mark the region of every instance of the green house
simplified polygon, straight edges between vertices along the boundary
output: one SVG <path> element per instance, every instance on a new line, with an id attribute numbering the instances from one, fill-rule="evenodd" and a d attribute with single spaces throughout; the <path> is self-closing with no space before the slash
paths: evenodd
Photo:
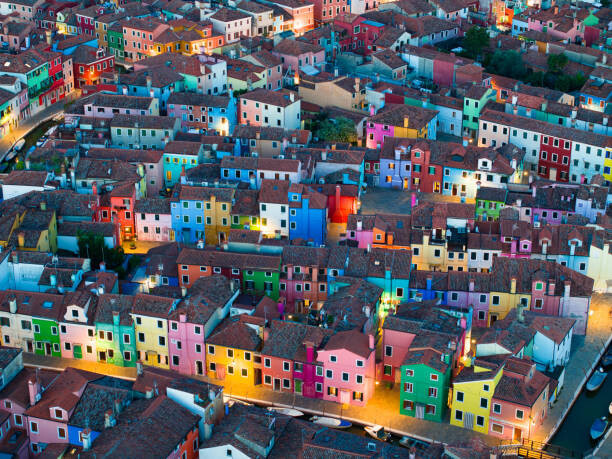
<path id="1" fill-rule="evenodd" d="M 44 310 L 39 311 L 39 314 L 45 314 L 48 312 L 49 317 L 32 316 L 32 322 L 34 333 L 34 338 L 35 354 L 40 355 L 49 355 L 57 357 L 61 357 L 60 340 L 58 322 L 58 316 L 61 312 L 61 302 L 44 301 L 43 306 Z"/>
<path id="2" fill-rule="evenodd" d="M 94 321 L 96 329 L 96 346 L 98 362 L 113 364 L 119 366 L 134 367 L 138 359 L 136 348 L 135 332 L 131 312 L 134 297 L 129 295 L 109 294 L 103 294 L 99 296 L 98 305 Z"/>
<path id="3" fill-rule="evenodd" d="M 123 30 L 123 26 L 118 22 L 108 28 L 107 35 L 109 52 L 113 55 L 118 59 L 122 61 L 124 58 L 124 47 Z"/>
<path id="4" fill-rule="evenodd" d="M 479 127 L 479 117 L 482 110 L 489 100 L 496 101 L 496 92 L 492 89 L 477 85 L 472 85 L 467 91 L 464 97 L 463 116 L 463 134 L 476 140 Z"/>
<path id="5" fill-rule="evenodd" d="M 475 215 L 478 220 L 485 221 L 497 221 L 501 210 L 505 204 L 507 194 L 507 190 L 503 188 L 485 187 L 481 187 L 477 190 L 476 197 Z"/>
<path id="6" fill-rule="evenodd" d="M 425 349 L 413 349 L 408 352 L 401 367 L 400 414 L 436 422 L 442 422 L 445 417 L 448 404 L 448 395 L 452 370 L 451 359 L 451 353 L 441 353 L 430 348 Z"/>
<path id="7" fill-rule="evenodd" d="M 279 299 L 279 287 L 280 273 L 281 257 L 277 255 L 243 254 L 242 279 L 242 288 L 245 293 L 260 294 L 264 294 L 275 300 Z"/>

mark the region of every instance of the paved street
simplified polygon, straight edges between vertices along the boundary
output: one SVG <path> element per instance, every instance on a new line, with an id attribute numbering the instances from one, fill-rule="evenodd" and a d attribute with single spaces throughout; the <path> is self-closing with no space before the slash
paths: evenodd
<path id="1" fill-rule="evenodd" d="M 15 143 L 26 135 L 40 124 L 56 115 L 64 110 L 64 103 L 56 103 L 46 108 L 29 119 L 24 121 L 13 131 L 11 133 L 0 140 L 0 158 L 3 158 L 6 153 L 12 148 Z"/>
<path id="2" fill-rule="evenodd" d="M 227 384 L 225 388 L 225 394 L 257 403 L 285 405 L 310 413 L 340 416 L 352 422 L 360 424 L 381 424 L 388 430 L 401 435 L 406 435 L 430 441 L 457 444 L 472 441 L 481 441 L 493 446 L 499 442 L 494 438 L 444 423 L 435 423 L 404 416 L 399 414 L 399 388 L 389 389 L 383 384 L 377 386 L 375 396 L 366 407 L 345 407 L 333 402 L 307 398 L 294 394 L 274 392 L 261 386 L 239 385 Z M 612 321 L 609 314 L 612 303 L 612 295 L 594 295 L 592 303 L 592 309 L 587 336 L 583 338 L 577 337 L 572 350 L 573 357 L 566 370 L 564 387 L 560 394 L 559 399 L 551 409 L 547 418 L 542 426 L 530 439 L 544 442 L 550 437 L 554 427 L 559 423 L 576 392 L 584 384 L 585 375 L 597 360 L 601 351 L 612 337 Z M 68 366 L 119 377 L 131 379 L 136 377 L 136 368 L 123 368 L 101 363 L 24 354 L 24 364 L 29 365 L 60 369 Z M 223 382 L 201 377 L 200 378 L 223 386 Z"/>

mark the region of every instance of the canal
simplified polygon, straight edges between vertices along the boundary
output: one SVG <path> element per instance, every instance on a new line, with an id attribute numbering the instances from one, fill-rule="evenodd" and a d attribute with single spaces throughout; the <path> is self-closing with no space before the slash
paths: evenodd
<path id="1" fill-rule="evenodd" d="M 580 394 L 563 422 L 553 437 L 551 438 L 550 443 L 554 445 L 563 447 L 582 454 L 596 447 L 598 443 L 590 439 L 590 429 L 593 422 L 597 417 L 607 416 L 609 421 L 612 421 L 612 417 L 608 413 L 609 406 L 612 401 L 612 375 L 609 374 L 604 383 L 596 392 L 589 392 L 584 389 Z M 611 369 L 606 370 L 611 373 Z"/>

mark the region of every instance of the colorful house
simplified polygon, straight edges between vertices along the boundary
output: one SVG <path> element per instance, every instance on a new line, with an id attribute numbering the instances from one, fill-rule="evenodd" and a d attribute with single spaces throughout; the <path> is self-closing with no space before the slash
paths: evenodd
<path id="1" fill-rule="evenodd" d="M 463 115 L 463 135 L 475 139 L 479 132 L 479 120 L 480 114 L 487 102 L 496 98 L 496 93 L 493 89 L 477 85 L 472 85 L 468 90 L 464 96 Z"/>
<path id="2" fill-rule="evenodd" d="M 476 200 L 476 219 L 484 221 L 495 221 L 499 219 L 499 211 L 504 207 L 506 200 L 507 190 L 503 188 L 491 187 L 484 187 L 482 186 L 477 189 L 475 198 Z"/>
<path id="3" fill-rule="evenodd" d="M 321 349 L 317 351 L 317 360 L 323 363 L 323 368 L 325 375 L 323 387 L 323 399 L 349 405 L 360 406 L 365 406 L 374 393 L 376 377 L 375 350 L 374 335 L 365 335 L 356 329 L 345 331 L 341 331 L 331 336 Z"/>
<path id="4" fill-rule="evenodd" d="M 107 294 L 100 294 L 94 320 L 97 339 L 96 346 L 98 362 L 109 363 L 119 366 L 129 366 L 134 367 L 138 358 L 136 351 L 136 341 L 133 320 L 131 314 L 134 297 L 129 295 Z"/>
<path id="5" fill-rule="evenodd" d="M 215 134 L 223 136 L 231 135 L 237 123 L 236 101 L 230 90 L 230 97 L 215 95 L 211 95 L 177 92 L 173 92 L 168 99 L 168 116 L 179 118 L 181 121 L 181 128 L 184 132 L 195 129 L 211 134 Z"/>
<path id="6" fill-rule="evenodd" d="M 369 148 L 378 148 L 384 146 L 384 139 L 388 137 L 400 137 L 414 139 L 436 139 L 436 125 L 437 111 L 422 108 L 418 108 L 400 104 L 387 104 L 375 114 L 373 108 L 371 108 L 370 117 L 367 121 L 367 135 L 366 146 Z"/>
<path id="7" fill-rule="evenodd" d="M 172 227 L 171 208 L 171 203 L 169 199 L 159 198 L 144 198 L 136 201 L 134 208 L 135 218 L 135 228 L 137 239 L 143 241 L 150 241 L 169 242 L 174 241 L 175 237 Z"/>
<path id="8" fill-rule="evenodd" d="M 67 358 L 82 359 L 92 361 L 97 361 L 96 339 L 96 329 L 94 321 L 95 305 L 95 299 L 91 292 L 83 291 L 80 291 L 66 294 L 66 309 L 64 314 L 59 323 L 61 347 L 61 351 L 62 357 Z"/>
<path id="9" fill-rule="evenodd" d="M 264 344 L 261 352 L 263 384 L 274 391 L 294 393 L 313 398 L 323 398 L 324 368 L 316 357 L 316 353 L 333 333 L 331 330 L 295 322 L 289 322 L 274 320 L 269 329 L 264 329 Z"/>
<path id="10" fill-rule="evenodd" d="M 292 183 L 289 189 L 289 240 L 303 239 L 316 246 L 320 246 L 326 243 L 327 235 L 327 197 L 303 184 Z"/>
<path id="11" fill-rule="evenodd" d="M 198 142 L 180 141 L 172 141 L 165 144 L 163 157 L 164 171 L 164 180 L 166 188 L 170 188 L 179 182 L 182 171 L 196 167 L 204 161 L 204 145 Z"/>
<path id="12" fill-rule="evenodd" d="M 177 301 L 171 298 L 151 295 L 139 294 L 134 296 L 131 315 L 134 321 L 134 332 L 136 336 L 136 348 L 138 355 L 138 360 L 145 362 L 149 365 L 164 368 L 169 368 L 168 323 L 168 316 L 175 309 Z"/>
<path id="13" fill-rule="evenodd" d="M 476 359 L 470 367 L 464 367 L 454 379 L 452 385 L 451 412 L 450 424 L 486 434 L 490 431 L 490 418 L 492 399 L 498 384 L 503 374 L 503 365 L 491 363 L 486 361 Z"/>

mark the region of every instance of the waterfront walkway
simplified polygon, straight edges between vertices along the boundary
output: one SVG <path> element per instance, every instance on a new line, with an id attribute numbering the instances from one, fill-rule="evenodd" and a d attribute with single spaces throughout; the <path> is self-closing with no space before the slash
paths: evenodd
<path id="1" fill-rule="evenodd" d="M 295 394 L 275 392 L 262 386 L 226 384 L 203 377 L 198 378 L 224 386 L 226 395 L 250 401 L 259 404 L 271 404 L 294 407 L 304 412 L 337 416 L 358 424 L 380 424 L 393 433 L 409 436 L 425 440 L 451 444 L 463 444 L 474 441 L 480 441 L 492 446 L 499 444 L 498 439 L 445 423 L 436 423 L 405 416 L 399 414 L 399 384 L 392 389 L 387 388 L 384 384 L 377 385 L 375 394 L 366 407 L 347 407 L 333 402 L 307 398 Z M 576 337 L 570 362 L 566 369 L 564 386 L 555 405 L 550 409 L 548 417 L 530 440 L 545 442 L 551 437 L 561 423 L 583 385 L 589 371 L 597 362 L 601 353 L 612 336 L 612 321 L 609 314 L 612 303 L 612 295 L 593 295 L 592 314 L 589 321 L 589 328 L 586 337 Z M 131 379 L 136 378 L 136 369 L 119 367 L 101 363 L 42 356 L 31 354 L 24 354 L 25 365 L 62 369 L 69 366 L 108 375 Z"/>

